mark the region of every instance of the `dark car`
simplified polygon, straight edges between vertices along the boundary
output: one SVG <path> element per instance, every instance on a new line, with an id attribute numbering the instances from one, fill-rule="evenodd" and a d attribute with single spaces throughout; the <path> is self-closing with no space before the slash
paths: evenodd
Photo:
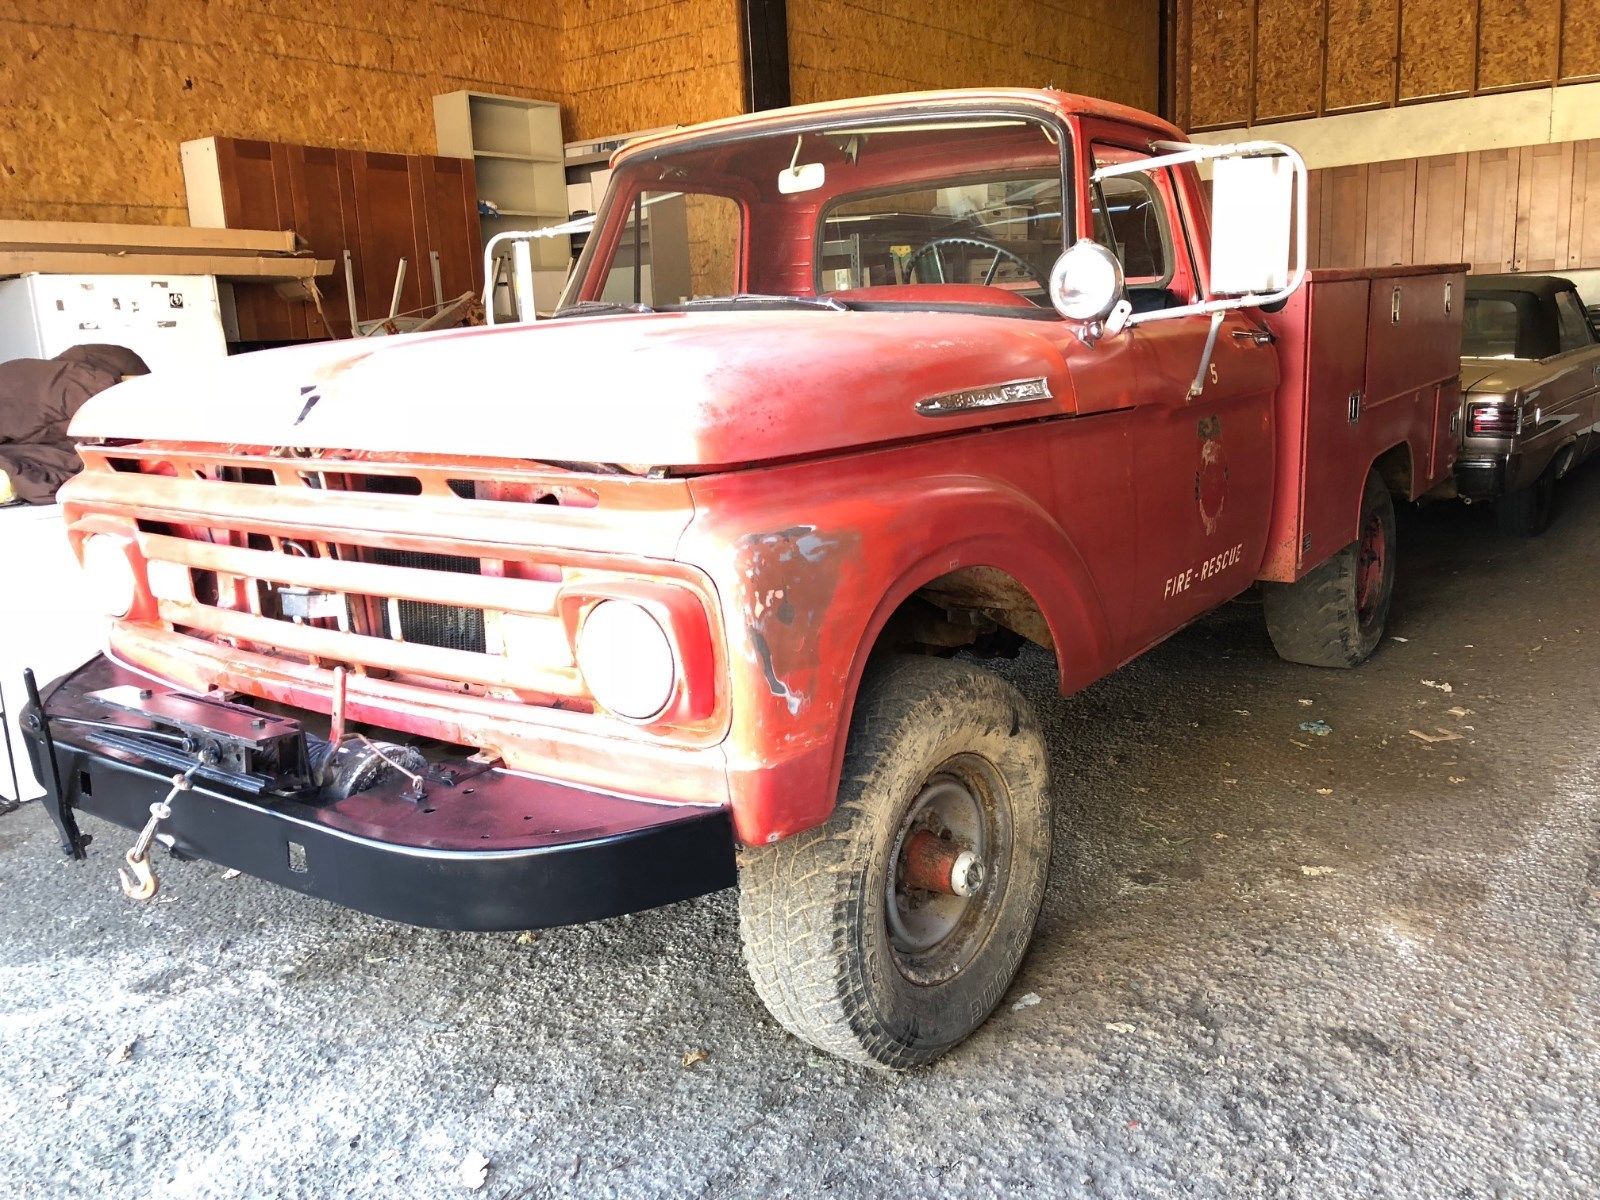
<path id="1" fill-rule="evenodd" d="M 1484 275 L 1467 279 L 1462 355 L 1462 444 L 1454 472 L 1458 492 L 1465 500 L 1493 500 L 1499 525 L 1510 534 L 1534 535 L 1547 528 L 1553 515 L 1555 482 L 1600 446 L 1600 340 L 1574 285 L 1565 278 L 1540 275 Z"/>

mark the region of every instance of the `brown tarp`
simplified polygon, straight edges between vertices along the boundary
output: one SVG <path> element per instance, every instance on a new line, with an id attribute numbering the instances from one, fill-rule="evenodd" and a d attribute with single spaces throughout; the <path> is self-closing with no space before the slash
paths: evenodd
<path id="1" fill-rule="evenodd" d="M 148 373 L 148 367 L 135 352 L 116 345 L 81 345 L 65 351 L 50 360 L 20 359 L 0 363 L 0 472 L 6 473 L 19 499 L 36 504 L 52 503 L 57 488 L 82 466 L 67 435 L 67 428 L 76 411 L 92 396 L 120 381 L 124 376 Z"/>

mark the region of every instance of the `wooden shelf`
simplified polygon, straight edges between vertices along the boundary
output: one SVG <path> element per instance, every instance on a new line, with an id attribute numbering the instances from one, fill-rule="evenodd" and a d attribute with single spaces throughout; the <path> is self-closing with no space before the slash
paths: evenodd
<path id="1" fill-rule="evenodd" d="M 545 155 L 480 150 L 474 150 L 472 157 L 532 163 L 559 163 L 563 160 Z"/>
<path id="2" fill-rule="evenodd" d="M 132 275 L 208 275 L 235 280 L 306 279 L 331 274 L 334 265 L 332 261 L 305 257 L 273 257 L 227 254 L 185 253 L 101 253 L 90 251 L 41 250 L 33 251 L 0 250 L 0 276 L 30 273 Z"/>
<path id="3" fill-rule="evenodd" d="M 482 219 L 512 218 L 546 220 L 560 222 L 564 222 L 569 219 L 569 214 L 550 210 L 500 209 L 497 214 L 486 213 L 482 215 Z"/>

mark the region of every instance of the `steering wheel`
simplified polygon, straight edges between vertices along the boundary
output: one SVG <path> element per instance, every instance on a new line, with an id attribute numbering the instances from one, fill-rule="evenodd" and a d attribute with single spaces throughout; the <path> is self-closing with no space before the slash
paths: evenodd
<path id="1" fill-rule="evenodd" d="M 1042 288 L 1046 287 L 1046 281 L 1032 265 L 1012 251 L 994 242 L 979 237 L 960 235 L 950 235 L 932 239 L 914 251 L 905 261 L 905 273 L 908 281 L 914 264 L 925 255 L 932 255 L 939 277 L 936 282 L 949 282 L 945 277 L 944 261 L 938 252 L 942 246 L 974 246 L 993 253 L 994 257 L 983 277 L 982 284 L 987 287 L 992 284 L 1002 262 L 1008 260 L 1014 263 Z"/>

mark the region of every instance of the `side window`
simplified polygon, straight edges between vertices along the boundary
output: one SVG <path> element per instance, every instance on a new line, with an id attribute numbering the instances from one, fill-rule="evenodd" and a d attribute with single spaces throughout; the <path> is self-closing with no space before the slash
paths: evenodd
<path id="1" fill-rule="evenodd" d="M 735 292 L 745 211 L 735 200 L 717 194 L 646 191 L 639 196 L 639 206 L 630 217 L 615 252 L 599 298 L 610 303 L 643 303 L 655 306 L 678 304 L 697 296 L 724 296 Z"/>
<path id="2" fill-rule="evenodd" d="M 1130 286 L 1164 286 L 1172 280 L 1172 238 L 1166 205 L 1151 176 L 1140 172 L 1108 178 L 1095 188 L 1093 197 L 1096 239 L 1115 252 L 1123 266 L 1125 277 Z"/>
<path id="3" fill-rule="evenodd" d="M 1569 291 L 1557 293 L 1556 298 L 1560 329 L 1560 353 L 1590 347 L 1595 340 L 1586 315 L 1576 293 Z"/>

